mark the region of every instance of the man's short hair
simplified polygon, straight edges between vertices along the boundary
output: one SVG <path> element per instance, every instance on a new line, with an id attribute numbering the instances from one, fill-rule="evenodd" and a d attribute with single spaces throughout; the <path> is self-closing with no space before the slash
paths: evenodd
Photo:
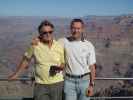
<path id="1" fill-rule="evenodd" d="M 47 20 L 43 20 L 45 21 L 42 21 L 40 25 L 38 27 L 38 32 L 41 33 L 41 30 L 43 26 L 51 26 L 49 27 L 54 28 L 54 25 L 50 22 Z"/>
<path id="2" fill-rule="evenodd" d="M 73 19 L 71 22 L 70 26 L 72 29 L 72 25 L 76 22 L 80 22 L 84 27 L 84 23 L 82 19 L 81 19 L 75 18 L 77 19 Z"/>

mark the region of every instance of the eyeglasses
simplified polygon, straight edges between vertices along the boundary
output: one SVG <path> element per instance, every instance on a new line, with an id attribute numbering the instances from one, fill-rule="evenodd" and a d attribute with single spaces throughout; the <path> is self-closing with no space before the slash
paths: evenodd
<path id="1" fill-rule="evenodd" d="M 47 31 L 49 32 L 45 32 L 39 33 L 42 35 L 48 34 L 52 34 L 54 32 L 52 31 Z"/>

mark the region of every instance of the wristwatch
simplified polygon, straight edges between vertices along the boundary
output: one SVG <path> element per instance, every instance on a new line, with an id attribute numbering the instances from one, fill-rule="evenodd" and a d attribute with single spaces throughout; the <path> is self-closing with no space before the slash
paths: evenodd
<path id="1" fill-rule="evenodd" d="M 90 86 L 94 86 L 96 84 L 94 82 L 90 82 Z"/>

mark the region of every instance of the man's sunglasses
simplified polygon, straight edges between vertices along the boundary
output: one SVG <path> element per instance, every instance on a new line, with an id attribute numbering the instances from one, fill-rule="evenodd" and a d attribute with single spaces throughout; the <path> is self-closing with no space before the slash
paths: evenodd
<path id="1" fill-rule="evenodd" d="M 39 33 L 42 35 L 48 34 L 52 34 L 54 32 L 52 31 L 48 31 L 50 32 L 45 32 Z"/>

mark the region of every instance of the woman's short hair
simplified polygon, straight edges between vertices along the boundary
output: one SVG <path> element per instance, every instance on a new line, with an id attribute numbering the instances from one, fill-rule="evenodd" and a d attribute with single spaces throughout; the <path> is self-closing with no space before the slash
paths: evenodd
<path id="1" fill-rule="evenodd" d="M 43 20 L 45 21 L 42 21 L 38 27 L 38 32 L 41 33 L 41 30 L 43 26 L 51 26 L 49 27 L 54 28 L 54 25 L 50 22 L 47 20 Z"/>

